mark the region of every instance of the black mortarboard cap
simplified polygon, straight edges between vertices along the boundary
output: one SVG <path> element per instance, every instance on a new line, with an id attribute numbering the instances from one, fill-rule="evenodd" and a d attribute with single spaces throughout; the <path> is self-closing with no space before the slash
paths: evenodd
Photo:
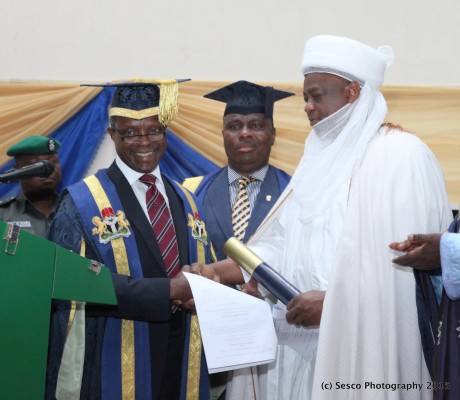
<path id="1" fill-rule="evenodd" d="M 110 117 L 115 116 L 120 116 L 135 119 L 143 119 L 154 115 L 158 115 L 160 123 L 166 125 L 177 116 L 178 108 L 177 98 L 178 96 L 178 84 L 191 79 L 163 80 L 147 80 L 135 79 L 130 81 L 101 84 L 85 84 L 80 86 L 117 87 L 112 99 L 109 113 Z"/>
<path id="2" fill-rule="evenodd" d="M 294 95 L 294 93 L 278 90 L 268 86 L 263 86 L 246 81 L 241 80 L 207 94 L 203 97 L 222 102 L 227 104 L 225 109 L 224 116 L 233 113 L 241 114 L 245 115 L 255 113 L 262 113 L 267 117 L 272 117 L 273 113 L 273 104 L 277 101 Z"/>

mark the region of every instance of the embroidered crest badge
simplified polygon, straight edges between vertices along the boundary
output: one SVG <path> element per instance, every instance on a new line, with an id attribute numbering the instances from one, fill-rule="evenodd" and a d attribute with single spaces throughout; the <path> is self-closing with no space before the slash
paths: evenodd
<path id="1" fill-rule="evenodd" d="M 112 207 L 108 207 L 101 210 L 102 218 L 98 216 L 93 216 L 92 221 L 95 226 L 92 231 L 92 235 L 98 235 L 100 243 L 105 244 L 112 240 L 122 237 L 128 237 L 132 234 L 129 229 L 130 224 L 125 217 L 125 213 L 119 209 L 116 214 L 116 216 Z"/>
<path id="2" fill-rule="evenodd" d="M 188 221 L 187 226 L 191 227 L 191 232 L 194 239 L 199 241 L 206 245 L 207 243 L 207 234 L 205 226 L 205 224 L 201 219 L 197 211 L 196 213 L 195 211 L 194 215 L 188 213 Z"/>

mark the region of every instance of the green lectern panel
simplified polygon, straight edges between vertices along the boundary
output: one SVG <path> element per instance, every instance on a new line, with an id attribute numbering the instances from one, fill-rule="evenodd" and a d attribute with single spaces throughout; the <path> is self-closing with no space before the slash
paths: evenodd
<path id="1" fill-rule="evenodd" d="M 26 399 L 43 398 L 45 379 L 47 348 L 49 328 L 50 308 L 53 281 L 55 252 L 56 246 L 50 242 L 21 231 L 15 255 L 8 255 L 4 249 L 6 242 L 0 240 L 0 264 L 2 289 L 0 291 L 0 319 L 2 323 L 0 349 L 0 399 Z M 2 223 L 0 230 L 2 237 L 6 225 Z"/>
<path id="2" fill-rule="evenodd" d="M 109 271 L 103 265 L 99 275 L 89 269 L 90 261 L 66 250 L 42 238 L 21 231 L 16 245 L 8 245 L 4 237 L 8 226 L 0 220 L 0 270 L 2 287 L 0 291 L 0 399 L 43 399 L 44 395 L 51 302 L 52 298 L 95 302 L 106 304 L 117 304 Z"/>
<path id="3" fill-rule="evenodd" d="M 117 304 L 110 271 L 105 267 L 101 268 L 100 273 L 97 274 L 89 268 L 90 260 L 84 258 L 61 247 L 56 246 L 56 262 L 53 298 L 58 299 L 82 301 L 95 303 L 112 304 Z"/>

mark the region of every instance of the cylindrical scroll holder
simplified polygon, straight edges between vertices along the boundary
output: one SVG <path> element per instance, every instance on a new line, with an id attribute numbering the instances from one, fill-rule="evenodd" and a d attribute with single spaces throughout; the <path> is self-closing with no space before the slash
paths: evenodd
<path id="1" fill-rule="evenodd" d="M 286 304 L 294 297 L 300 293 L 300 291 L 266 263 L 244 244 L 234 237 L 228 239 L 224 245 L 224 252 L 237 263 L 247 272 L 255 278 L 257 282 L 261 283 L 268 291 L 283 303 Z"/>

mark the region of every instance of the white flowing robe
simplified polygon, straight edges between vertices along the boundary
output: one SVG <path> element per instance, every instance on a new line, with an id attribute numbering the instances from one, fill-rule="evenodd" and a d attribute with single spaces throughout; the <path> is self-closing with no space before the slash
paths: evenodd
<path id="1" fill-rule="evenodd" d="M 415 135 L 391 130 L 387 135 L 381 133 L 371 143 L 360 168 L 353 178 L 344 227 L 335 258 L 323 310 L 313 390 L 313 399 L 431 399 L 431 393 L 427 384 L 430 380 L 422 352 L 415 298 L 415 282 L 412 269 L 397 266 L 391 262 L 397 253 L 387 248 L 390 242 L 406 239 L 409 233 L 430 233 L 444 230 L 452 218 L 447 199 L 443 173 L 434 155 Z M 337 382 L 362 385 L 360 389 L 337 389 Z M 415 388 L 409 390 L 392 385 L 407 385 L 412 383 L 423 384 L 422 391 Z M 322 382 L 331 382 L 333 390 L 322 390 Z"/>
<path id="2" fill-rule="evenodd" d="M 342 186 L 333 202 L 324 215 L 316 218 L 306 225 L 301 223 L 299 218 L 300 208 L 292 193 L 288 194 L 291 187 L 286 188 L 286 198 L 280 207 L 251 241 L 250 247 L 270 265 L 281 273 L 287 280 L 291 282 L 302 292 L 313 290 L 326 290 L 336 246 L 342 228 L 349 187 L 348 182 Z M 257 399 L 277 400 L 310 399 L 312 389 L 316 350 L 312 354 L 310 359 L 306 360 L 299 356 L 297 352 L 286 346 L 280 345 L 278 349 L 277 360 L 269 365 L 258 366 L 258 391 L 261 395 Z M 237 400 L 230 388 L 226 399 Z M 246 394 L 238 400 L 253 399 Z"/>
<path id="3" fill-rule="evenodd" d="M 317 359 L 303 360 L 294 350 L 280 345 L 277 361 L 266 366 L 259 367 L 259 389 L 262 399 L 272 400 L 347 399 L 430 399 L 431 395 L 426 389 L 429 378 L 422 351 L 415 300 L 415 282 L 412 269 L 397 267 L 391 262 L 395 255 L 388 247 L 390 242 L 405 239 L 408 233 L 438 232 L 446 228 L 451 216 L 449 209 L 442 170 L 432 152 L 414 134 L 381 128 L 369 144 L 361 166 L 356 169 L 351 180 L 342 186 L 324 214 L 304 225 L 298 217 L 301 207 L 288 192 L 293 188 L 287 187 L 281 203 L 251 241 L 251 248 L 303 292 L 314 289 L 327 291 L 322 316 Z M 366 381 L 378 384 L 396 384 L 423 383 L 424 390 L 363 390 Z M 336 382 L 347 384 L 360 383 L 363 388 L 335 390 Z M 322 390 L 322 382 L 332 384 L 332 390 Z"/>

